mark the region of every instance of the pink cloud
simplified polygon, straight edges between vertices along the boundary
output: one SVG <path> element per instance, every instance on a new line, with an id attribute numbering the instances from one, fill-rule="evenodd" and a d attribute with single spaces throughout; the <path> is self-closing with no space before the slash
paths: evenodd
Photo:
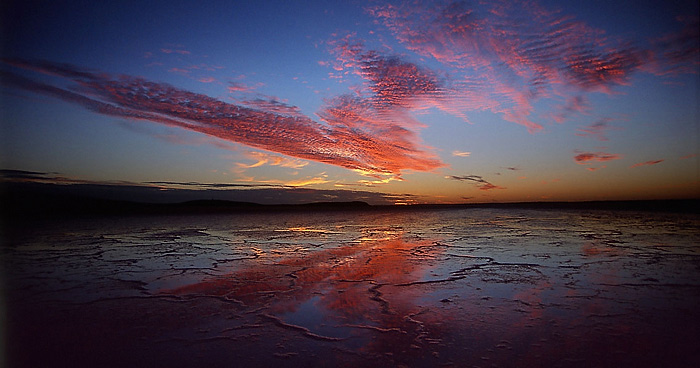
<path id="1" fill-rule="evenodd" d="M 203 78 L 199 78 L 198 81 L 204 83 L 211 83 L 216 81 L 216 79 L 212 77 L 201 77 Z"/>
<path id="2" fill-rule="evenodd" d="M 174 67 L 168 70 L 168 71 L 172 73 L 180 74 L 184 75 L 188 75 L 190 74 L 190 70 L 181 68 Z"/>
<path id="3" fill-rule="evenodd" d="M 385 55 L 375 50 L 366 50 L 362 41 L 354 41 L 347 37 L 340 41 L 332 43 L 335 47 L 334 51 L 337 55 L 339 63 L 343 64 L 346 68 L 353 68 L 357 74 L 367 81 L 367 92 L 372 94 L 371 101 L 376 109 L 396 107 L 409 108 L 419 105 L 420 101 L 434 100 L 445 94 L 445 90 L 437 74 L 426 68 L 421 67 L 416 64 L 397 56 L 391 56 Z"/>
<path id="4" fill-rule="evenodd" d="M 602 162 L 614 160 L 622 158 L 622 156 L 618 154 L 611 154 L 603 152 L 584 152 L 574 156 L 574 161 L 579 164 L 588 164 L 594 162 Z"/>
<path id="5" fill-rule="evenodd" d="M 602 85 L 623 83 L 627 77 L 642 61 L 639 50 L 621 44 L 616 44 L 602 36 L 601 32 L 556 11 L 549 11 L 535 2 L 515 1 L 511 2 L 468 3 L 454 2 L 436 6 L 424 2 L 408 3 L 398 6 L 390 5 L 373 8 L 369 12 L 382 21 L 399 39 L 416 52 L 462 68 L 468 68 L 501 73 L 506 77 L 519 79 L 530 94 L 536 95 L 552 83 L 563 82 L 586 89 L 594 89 Z"/>
<path id="6" fill-rule="evenodd" d="M 680 159 L 688 159 L 693 158 L 698 156 L 698 154 L 690 154 L 680 157 Z"/>
<path id="7" fill-rule="evenodd" d="M 227 87 L 228 91 L 232 93 L 239 92 L 249 92 L 254 90 L 262 86 L 261 82 L 253 86 L 249 86 L 243 83 L 229 82 L 229 86 Z"/>
<path id="8" fill-rule="evenodd" d="M 525 126 L 532 132 L 542 129 L 541 125 L 529 120 L 530 104 L 516 88 L 509 87 L 499 93 L 512 100 L 522 102 L 522 108 L 514 109 L 504 108 L 481 91 L 493 85 L 490 81 L 448 81 L 447 77 L 397 56 L 386 55 L 376 50 L 366 50 L 363 42 L 352 39 L 352 34 L 339 41 L 331 43 L 338 58 L 337 63 L 348 69 L 352 70 L 366 81 L 364 88 L 358 94 L 367 96 L 374 109 L 383 111 L 410 110 L 419 110 L 433 107 L 467 120 L 464 110 L 482 110 L 489 109 L 503 115 L 505 119 Z"/>
<path id="9" fill-rule="evenodd" d="M 60 64 L 14 60 L 12 65 L 51 73 L 71 80 L 81 86 L 75 92 L 29 79 L 10 72 L 2 72 L 2 83 L 15 87 L 55 97 L 84 107 L 97 113 L 131 119 L 145 120 L 203 133 L 218 138 L 285 155 L 334 165 L 381 177 L 389 175 L 398 178 L 404 170 L 429 171 L 445 166 L 428 148 L 421 145 L 414 132 L 402 126 L 403 120 L 382 116 L 374 121 L 376 111 L 372 110 L 364 114 L 351 110 L 357 105 L 349 104 L 347 109 L 337 109 L 327 115 L 326 124 L 317 122 L 299 113 L 297 108 L 284 104 L 274 103 L 252 107 L 226 103 L 205 95 L 194 93 L 165 84 L 128 76 L 113 78 L 103 73 L 95 73 L 71 66 Z M 369 125 L 356 124 L 352 114 L 357 114 L 359 121 L 368 118 Z M 377 124 L 378 120 L 389 124 Z"/>
<path id="10" fill-rule="evenodd" d="M 631 166 L 630 167 L 630 168 L 634 168 L 644 166 L 649 166 L 658 164 L 664 161 L 664 159 L 661 159 L 657 160 L 652 160 L 635 164 Z"/>
<path id="11" fill-rule="evenodd" d="M 614 86 L 629 84 L 630 74 L 642 69 L 653 60 L 667 66 L 694 63 L 694 69 L 685 67 L 686 71 L 693 72 L 697 70 L 698 20 L 685 22 L 696 27 L 689 26 L 682 32 L 658 41 L 658 48 L 643 49 L 629 42 L 606 36 L 604 32 L 560 12 L 547 9 L 535 1 L 441 2 L 415 1 L 371 7 L 368 12 L 386 26 L 408 49 L 454 68 L 453 78 L 457 93 L 451 93 L 456 109 L 463 112 L 475 110 L 489 110 L 501 114 L 506 120 L 526 126 L 530 132 L 543 128 L 530 117 L 534 111 L 533 101 L 543 98 L 564 97 L 567 103 L 552 118 L 560 123 L 573 113 L 587 112 L 590 108 L 583 94 L 594 91 L 609 93 Z"/>

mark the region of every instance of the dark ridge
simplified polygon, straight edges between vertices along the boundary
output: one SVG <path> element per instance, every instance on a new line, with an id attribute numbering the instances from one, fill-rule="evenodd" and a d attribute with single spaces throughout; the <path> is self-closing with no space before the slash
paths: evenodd
<path id="1" fill-rule="evenodd" d="M 5 225 L 10 226 L 16 222 L 22 222 L 30 220 L 49 220 L 65 218 L 90 218 L 102 216 L 163 215 L 222 213 L 238 213 L 261 212 L 267 213 L 293 211 L 347 211 L 369 209 L 370 205 L 364 202 L 357 201 L 347 202 L 320 202 L 300 204 L 282 204 L 268 205 L 249 202 L 207 199 L 195 200 L 173 203 L 156 203 L 126 200 L 118 200 L 93 197 L 89 194 L 82 195 L 72 192 L 45 190 L 52 188 L 41 185 L 34 186 L 6 186 L 0 189 L 0 221 Z"/>
<path id="2" fill-rule="evenodd" d="M 38 185 L 8 186 L 0 186 L 0 225 L 11 226 L 15 223 L 33 220 L 72 218 L 89 218 L 100 216 L 163 215 L 220 213 L 268 213 L 298 211 L 408 211 L 486 208 L 553 210 L 593 210 L 663 212 L 694 214 L 700 213 L 700 199 L 668 200 L 615 201 L 489 203 L 441 205 L 370 205 L 362 201 L 342 202 L 320 202 L 300 204 L 281 204 L 269 205 L 250 202 L 219 200 L 195 200 L 176 203 L 151 203 L 135 200 L 106 199 L 67 191 L 55 191 L 56 187 Z"/>

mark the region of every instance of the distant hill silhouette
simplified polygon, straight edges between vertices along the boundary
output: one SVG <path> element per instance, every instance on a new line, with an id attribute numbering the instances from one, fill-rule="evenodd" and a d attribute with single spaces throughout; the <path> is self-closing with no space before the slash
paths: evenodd
<path id="1" fill-rule="evenodd" d="M 575 210 L 612 210 L 657 211 L 684 213 L 700 213 L 700 199 L 679 200 L 609 201 L 492 203 L 440 205 L 413 205 L 407 206 L 373 205 L 360 201 L 332 202 L 318 202 L 299 204 L 262 204 L 249 202 L 208 199 L 193 200 L 174 203 L 155 203 L 99 198 L 87 195 L 81 195 L 73 191 L 59 190 L 61 186 L 53 184 L 21 183 L 3 183 L 0 187 L 0 205 L 3 222 L 11 222 L 36 219 L 48 219 L 68 217 L 84 217 L 124 215 L 150 215 L 228 213 L 307 211 L 342 211 L 393 210 L 398 211 L 467 208 L 513 208 Z"/>

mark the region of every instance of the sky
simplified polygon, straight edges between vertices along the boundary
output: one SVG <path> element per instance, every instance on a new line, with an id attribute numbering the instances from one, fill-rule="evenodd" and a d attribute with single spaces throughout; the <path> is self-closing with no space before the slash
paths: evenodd
<path id="1" fill-rule="evenodd" d="M 5 181 L 136 187 L 158 194 L 205 191 L 230 199 L 274 203 L 356 200 L 392 204 L 700 198 L 700 87 L 699 6 L 697 1 L 304 1 L 239 1 L 168 1 L 3 1 L 0 75 L 1 131 L 0 167 Z"/>

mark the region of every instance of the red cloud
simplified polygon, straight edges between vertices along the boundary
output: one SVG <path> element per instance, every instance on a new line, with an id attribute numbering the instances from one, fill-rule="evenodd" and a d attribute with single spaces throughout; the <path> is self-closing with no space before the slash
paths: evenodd
<path id="1" fill-rule="evenodd" d="M 365 50 L 363 42 L 351 41 L 349 36 L 342 40 L 333 44 L 340 64 L 347 68 L 354 68 L 357 74 L 366 80 L 371 101 L 376 109 L 413 109 L 429 107 L 435 107 L 465 119 L 464 111 L 490 109 L 495 112 L 503 114 L 505 119 L 526 126 L 530 132 L 542 129 L 542 126 L 529 120 L 527 116 L 531 108 L 529 101 L 518 89 L 510 86 L 490 94 L 482 91 L 491 89 L 495 80 L 466 80 L 447 85 L 447 79 L 428 69 L 404 60 L 400 57 L 384 55 L 375 50 Z M 504 108 L 492 96 L 509 100 L 519 108 Z"/>
<path id="2" fill-rule="evenodd" d="M 602 162 L 609 161 L 621 158 L 623 156 L 616 154 L 612 154 L 601 152 L 584 152 L 574 156 L 574 160 L 579 164 L 588 164 L 592 162 Z"/>
<path id="3" fill-rule="evenodd" d="M 661 159 L 659 160 L 652 160 L 640 163 L 635 164 L 631 166 L 630 167 L 630 168 L 634 168 L 642 166 L 648 166 L 658 164 L 664 161 L 665 160 Z"/>
<path id="4" fill-rule="evenodd" d="M 410 130 L 403 128 L 398 120 L 382 128 L 369 125 L 365 127 L 353 125 L 353 121 L 343 118 L 329 119 L 332 123 L 328 125 L 316 122 L 298 112 L 298 108 L 279 103 L 258 104 L 255 108 L 226 103 L 210 97 L 139 78 L 127 76 L 113 78 L 103 73 L 94 73 L 70 66 L 45 62 L 33 62 L 14 60 L 13 65 L 52 73 L 72 80 L 80 85 L 79 93 L 28 79 L 10 72 L 2 72 L 2 82 L 12 86 L 57 97 L 65 101 L 75 103 L 98 113 L 132 119 L 146 120 L 199 132 L 234 142 L 299 158 L 317 161 L 359 171 L 371 175 L 400 177 L 402 170 L 430 171 L 445 165 L 436 157 L 418 144 L 417 136 Z"/>

